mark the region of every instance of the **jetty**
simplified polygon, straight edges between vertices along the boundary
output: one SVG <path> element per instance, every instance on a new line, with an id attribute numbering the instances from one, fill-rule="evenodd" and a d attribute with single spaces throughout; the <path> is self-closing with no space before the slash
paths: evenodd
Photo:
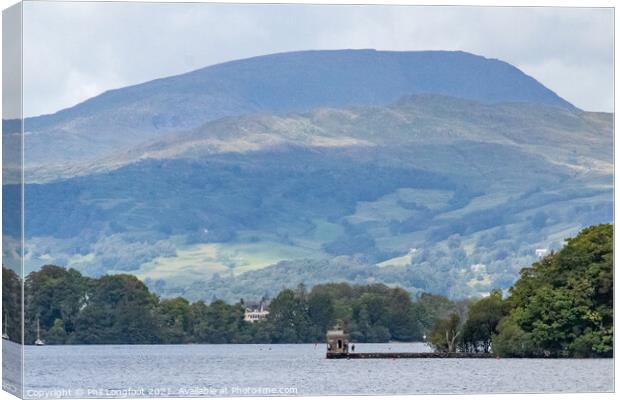
<path id="1" fill-rule="evenodd" d="M 358 353 L 349 351 L 349 347 L 348 335 L 342 329 L 336 328 L 328 331 L 326 335 L 327 347 L 326 359 L 331 359 L 418 359 L 441 358 L 456 358 L 485 359 L 496 358 L 496 356 L 490 353 L 443 352 L 386 352 Z"/>
<path id="2" fill-rule="evenodd" d="M 388 359 L 407 358 L 411 359 L 448 358 L 458 358 L 485 359 L 496 358 L 496 356 L 490 353 L 476 353 L 454 352 L 406 352 L 400 353 L 386 352 L 364 353 L 346 352 L 348 353 L 332 353 L 328 352 L 326 356 L 327 359 Z"/>

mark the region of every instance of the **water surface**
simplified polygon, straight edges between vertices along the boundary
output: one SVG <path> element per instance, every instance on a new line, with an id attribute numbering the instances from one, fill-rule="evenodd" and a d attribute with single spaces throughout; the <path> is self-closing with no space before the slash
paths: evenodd
<path id="1" fill-rule="evenodd" d="M 582 392 L 613 392 L 613 359 L 568 360 L 546 359 L 412 359 L 326 360 L 324 345 L 298 344 L 293 345 L 223 345 L 65 346 L 25 347 L 25 396 L 31 398 L 110 397 L 134 397 L 278 395 L 431 394 L 443 393 Z M 408 352 L 429 350 L 423 343 L 357 344 L 356 352 L 382 351 Z M 19 352 L 19 347 L 9 343 L 6 351 Z"/>

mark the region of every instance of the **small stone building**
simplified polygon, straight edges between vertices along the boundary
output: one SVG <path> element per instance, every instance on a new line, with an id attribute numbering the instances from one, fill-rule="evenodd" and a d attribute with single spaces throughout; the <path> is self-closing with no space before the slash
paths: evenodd
<path id="1" fill-rule="evenodd" d="M 327 345 L 327 353 L 338 354 L 347 354 L 349 349 L 348 337 L 341 328 L 336 328 L 332 330 L 328 330 L 326 335 Z"/>

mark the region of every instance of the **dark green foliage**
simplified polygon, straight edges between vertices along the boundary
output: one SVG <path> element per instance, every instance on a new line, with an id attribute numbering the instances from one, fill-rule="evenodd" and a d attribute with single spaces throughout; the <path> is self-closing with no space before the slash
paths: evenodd
<path id="1" fill-rule="evenodd" d="M 272 341 L 281 343 L 290 342 L 319 342 L 324 340 L 325 331 L 337 323 L 344 324 L 353 341 L 362 342 L 385 342 L 391 340 L 409 341 L 422 339 L 424 326 L 425 309 L 412 301 L 409 293 L 399 288 L 390 288 L 381 284 L 356 286 L 343 283 L 318 285 L 308 292 L 302 284 L 296 291 L 285 289 L 270 303 L 270 313 L 266 322 L 255 324 L 257 330 L 256 342 L 260 335 L 271 335 Z"/>
<path id="2" fill-rule="evenodd" d="M 97 279 L 86 278 L 74 270 L 48 265 L 26 277 L 26 344 L 35 342 L 38 320 L 42 337 L 48 344 L 229 343 L 287 343 L 322 342 L 326 331 L 338 322 L 345 324 L 354 340 L 360 342 L 383 342 L 391 340 L 409 341 L 420 340 L 435 319 L 434 315 L 448 300 L 440 296 L 422 295 L 420 302 L 413 302 L 409 293 L 401 288 L 390 288 L 382 284 L 352 286 L 346 283 L 317 285 L 309 292 L 302 283 L 295 290 L 283 289 L 270 303 L 267 320 L 253 323 L 245 322 L 243 301 L 230 305 L 219 299 L 207 304 L 203 301 L 192 303 L 183 298 L 160 299 L 135 277 L 127 274 L 103 276 Z M 20 281 L 12 271 L 3 268 L 5 291 L 5 310 L 14 310 L 18 320 L 13 325 L 19 326 L 19 303 L 9 297 L 19 292 Z"/>
<path id="3" fill-rule="evenodd" d="M 499 334 L 493 338 L 493 352 L 499 355 L 514 357 L 524 357 L 536 355 L 539 356 L 541 352 L 534 352 L 535 347 L 530 334 L 522 330 L 514 320 L 514 318 L 505 318 L 500 323 L 498 327 Z"/>
<path id="4" fill-rule="evenodd" d="M 457 308 L 450 312 L 452 302 L 433 295 L 434 315 L 438 317 L 429 336 L 430 342 L 438 351 L 492 352 L 505 357 L 611 357 L 613 353 L 613 226 L 608 223 L 587 228 L 574 238 L 568 240 L 565 246 L 557 253 L 552 253 L 521 272 L 521 277 L 511 289 L 509 297 L 503 301 L 501 291 L 494 291 L 487 297 L 473 302 L 462 312 Z"/>
<path id="5" fill-rule="evenodd" d="M 469 307 L 467 320 L 463 327 L 463 331 L 461 341 L 461 346 L 463 350 L 471 352 L 491 352 L 492 337 L 497 333 L 497 327 L 500 321 L 504 317 L 506 307 L 502 299 L 502 291 L 494 290 L 489 296 L 474 302 Z"/>
<path id="6" fill-rule="evenodd" d="M 318 332 L 314 333 L 316 335 L 320 334 L 330 328 L 330 325 L 333 323 L 335 314 L 334 301 L 328 294 L 313 290 L 308 299 L 308 314 L 312 326 L 317 328 Z"/>
<path id="7" fill-rule="evenodd" d="M 64 322 L 60 319 L 56 319 L 53 325 L 47 332 L 45 339 L 47 344 L 64 344 L 67 340 L 67 334 L 65 329 Z"/>
<path id="8" fill-rule="evenodd" d="M 71 340 L 77 343 L 128 343 L 132 344 L 145 343 L 158 343 L 160 334 L 155 309 L 157 302 L 157 298 L 151 294 L 143 283 L 133 276 L 124 275 L 105 276 L 99 279 L 89 293 L 85 306 L 77 315 L 75 334 Z"/>
<path id="9" fill-rule="evenodd" d="M 92 283 L 91 279 L 84 277 L 78 272 L 72 269 L 67 270 L 63 268 L 51 265 L 45 265 L 40 270 L 27 275 L 25 282 L 25 343 L 32 343 L 36 338 L 36 321 L 39 320 L 41 328 L 54 326 L 56 319 L 60 321 L 66 334 L 72 334 L 77 328 L 79 311 L 87 304 L 87 294 Z"/>
<path id="10" fill-rule="evenodd" d="M 608 223 L 587 228 L 574 238 L 568 240 L 566 245 L 558 252 L 549 255 L 529 268 L 522 269 L 520 280 L 515 284 L 507 301 L 511 312 L 500 325 L 499 333 L 494 342 L 494 350 L 499 354 L 507 356 L 535 356 L 544 355 L 562 357 L 589 357 L 612 356 L 613 352 L 613 226 Z"/>
<path id="11" fill-rule="evenodd" d="M 268 317 L 268 323 L 273 327 L 273 338 L 276 343 L 288 343 L 305 342 L 310 323 L 309 316 L 307 310 L 307 304 L 304 298 L 305 293 L 296 293 L 289 289 L 284 290 L 275 298 L 270 306 L 270 313 Z"/>
<path id="12" fill-rule="evenodd" d="M 387 300 L 387 319 L 391 337 L 395 340 L 402 341 L 407 341 L 418 340 L 422 335 L 423 327 L 420 321 L 421 310 L 412 303 L 410 294 L 403 289 L 399 288 L 394 288 L 389 293 Z"/>
<path id="13" fill-rule="evenodd" d="M 186 342 L 188 338 L 186 334 L 190 331 L 191 318 L 190 314 L 191 310 L 189 302 L 182 298 L 176 298 L 172 299 L 161 299 L 157 312 L 159 319 L 161 341 L 165 343 L 179 343 Z"/>
<path id="14" fill-rule="evenodd" d="M 200 335 L 210 343 L 229 343 L 244 342 L 240 338 L 244 332 L 243 326 L 247 324 L 243 321 L 243 308 L 239 305 L 229 305 L 220 300 L 216 300 L 209 305 L 206 309 L 205 316 L 205 320 L 203 324 L 199 324 L 199 328 L 196 333 Z"/>
<path id="15" fill-rule="evenodd" d="M 451 301 L 442 296 L 426 295 L 424 303 L 429 310 L 427 314 L 431 317 L 426 321 L 432 323 L 428 335 L 428 342 L 436 351 L 449 352 L 453 352 L 459 350 L 466 350 L 463 345 L 463 333 L 467 320 L 467 316 L 468 310 L 472 303 L 468 300 Z"/>
<path id="16" fill-rule="evenodd" d="M 17 274 L 11 269 L 3 267 L 2 272 L 2 332 L 7 334 L 12 341 L 21 342 L 22 337 L 21 326 L 22 328 L 21 317 L 22 293 L 21 280 Z"/>
<path id="17" fill-rule="evenodd" d="M 444 319 L 448 317 L 451 313 L 455 312 L 455 305 L 453 301 L 444 296 L 427 293 L 422 293 L 418 298 L 418 303 L 423 309 L 425 311 L 423 317 L 423 324 L 428 327 L 432 326 L 435 322 L 432 318 Z"/>
<path id="18" fill-rule="evenodd" d="M 455 352 L 462 336 L 462 332 L 464 321 L 462 317 L 457 313 L 451 313 L 448 318 L 437 320 L 432 329 L 429 336 L 429 340 L 436 351 L 445 352 Z"/>

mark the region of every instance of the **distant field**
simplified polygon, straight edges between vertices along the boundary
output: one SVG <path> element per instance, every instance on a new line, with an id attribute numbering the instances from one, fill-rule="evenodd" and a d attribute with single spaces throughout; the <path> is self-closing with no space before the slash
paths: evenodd
<path id="1" fill-rule="evenodd" d="M 172 280 L 176 283 L 191 282 L 195 279 L 206 279 L 217 273 L 225 275 L 233 274 L 237 275 L 246 272 L 263 268 L 284 260 L 292 260 L 316 257 L 316 253 L 311 250 L 271 241 L 248 243 L 202 244 L 182 247 L 178 250 L 176 256 L 170 257 L 159 257 L 141 266 L 134 274 L 140 278 Z"/>

